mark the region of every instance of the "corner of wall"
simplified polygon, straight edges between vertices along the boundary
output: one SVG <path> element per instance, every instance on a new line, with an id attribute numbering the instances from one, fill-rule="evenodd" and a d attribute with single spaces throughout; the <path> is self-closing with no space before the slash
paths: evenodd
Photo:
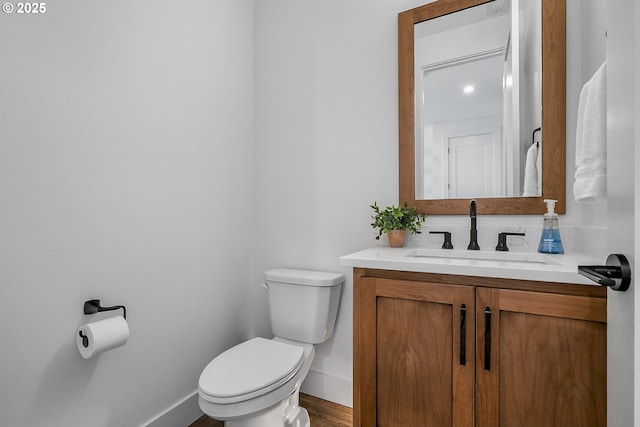
<path id="1" fill-rule="evenodd" d="M 316 371 L 310 370 L 301 387 L 301 392 L 348 407 L 353 407 L 353 397 L 352 392 L 353 388 L 353 384 L 350 379 L 339 377 Z"/>

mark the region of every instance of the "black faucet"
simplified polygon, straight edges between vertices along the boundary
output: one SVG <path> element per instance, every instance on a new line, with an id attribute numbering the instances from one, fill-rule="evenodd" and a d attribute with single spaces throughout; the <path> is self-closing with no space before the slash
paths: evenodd
<path id="1" fill-rule="evenodd" d="M 498 235 L 498 243 L 495 249 L 497 251 L 509 251 L 507 244 L 507 236 L 525 236 L 525 233 L 500 232 Z"/>
<path id="2" fill-rule="evenodd" d="M 470 202 L 470 217 L 471 221 L 470 238 L 470 242 L 467 249 L 470 250 L 480 250 L 477 240 L 476 209 L 476 200 L 472 199 Z"/>
<path id="3" fill-rule="evenodd" d="M 443 231 L 431 231 L 428 233 L 433 234 L 443 234 L 444 236 L 444 241 L 442 247 L 442 249 L 454 249 L 454 248 L 451 241 L 451 232 Z"/>

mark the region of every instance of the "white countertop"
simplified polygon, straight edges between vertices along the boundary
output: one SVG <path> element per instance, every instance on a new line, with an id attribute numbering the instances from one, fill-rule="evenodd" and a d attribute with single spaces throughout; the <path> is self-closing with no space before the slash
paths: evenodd
<path id="1" fill-rule="evenodd" d="M 603 261 L 577 253 L 569 253 L 557 255 L 521 252 L 472 251 L 462 250 L 427 249 L 418 247 L 395 248 L 379 246 L 367 249 L 341 257 L 340 264 L 344 266 L 391 270 L 487 277 L 565 283 L 600 286 L 596 283 L 578 274 L 578 265 L 600 265 Z"/>

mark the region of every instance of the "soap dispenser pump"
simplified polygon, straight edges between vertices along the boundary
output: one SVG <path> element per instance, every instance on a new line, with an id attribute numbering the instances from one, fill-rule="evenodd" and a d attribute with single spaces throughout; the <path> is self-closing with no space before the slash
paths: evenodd
<path id="1" fill-rule="evenodd" d="M 564 251 L 559 229 L 559 223 L 558 216 L 554 211 L 557 200 L 545 199 L 544 201 L 547 205 L 547 211 L 544 215 L 543 222 L 543 228 L 539 244 L 538 252 L 542 253 L 557 254 L 563 254 Z"/>

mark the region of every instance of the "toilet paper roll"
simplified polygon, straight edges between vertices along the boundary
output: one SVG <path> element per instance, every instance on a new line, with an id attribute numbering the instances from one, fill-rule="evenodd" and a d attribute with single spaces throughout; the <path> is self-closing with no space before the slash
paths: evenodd
<path id="1" fill-rule="evenodd" d="M 127 342 L 129 335 L 129 328 L 125 319 L 121 316 L 117 316 L 110 318 L 85 324 L 78 329 L 76 336 L 77 347 L 80 353 L 86 360 L 93 356 L 123 345 Z"/>

